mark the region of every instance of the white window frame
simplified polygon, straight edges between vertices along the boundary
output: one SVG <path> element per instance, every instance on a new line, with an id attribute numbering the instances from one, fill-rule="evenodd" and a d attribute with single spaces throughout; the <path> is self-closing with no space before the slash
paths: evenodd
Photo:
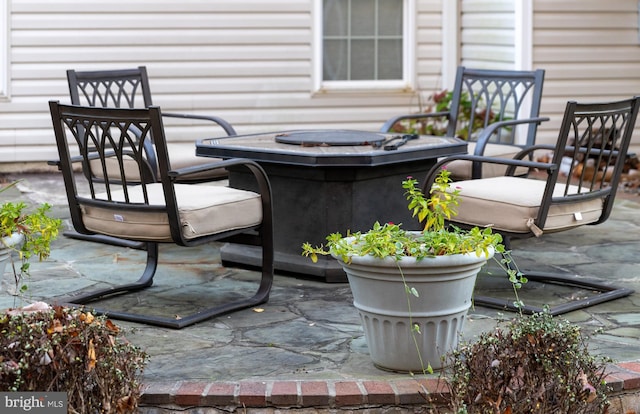
<path id="1" fill-rule="evenodd" d="M 532 70 L 533 66 L 533 7 L 532 0 L 524 0 L 515 2 L 515 30 L 514 34 L 515 42 L 515 60 L 514 64 L 516 70 Z"/>
<path id="2" fill-rule="evenodd" d="M 373 91 L 377 90 L 390 91 L 398 91 L 413 90 L 415 82 L 415 48 L 416 14 L 415 0 L 403 0 L 403 80 L 359 80 L 329 81 L 323 80 L 323 0 L 313 0 L 313 23 L 313 93 L 319 93 L 337 91 Z"/>
<path id="3" fill-rule="evenodd" d="M 10 0 L 0 0 L 0 101 L 4 101 L 9 100 L 10 96 L 10 44 Z"/>

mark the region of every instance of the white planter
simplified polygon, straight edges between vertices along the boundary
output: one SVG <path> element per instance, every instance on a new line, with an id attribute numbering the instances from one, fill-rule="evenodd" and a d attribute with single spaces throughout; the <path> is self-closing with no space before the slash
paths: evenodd
<path id="1" fill-rule="evenodd" d="M 471 304 L 476 277 L 481 267 L 494 255 L 492 251 L 489 256 L 478 257 L 475 253 L 427 258 L 419 262 L 408 257 L 398 261 L 392 258 L 378 259 L 371 256 L 363 257 L 353 257 L 350 265 L 340 261 L 347 275 L 354 298 L 354 305 L 359 311 L 371 357 L 376 366 L 387 370 L 420 372 L 422 368 L 409 321 L 407 295 L 398 266 L 402 269 L 407 285 L 418 292 L 419 297 L 410 296 L 412 322 L 419 325 L 421 334 L 416 334 L 420 354 L 425 365 L 430 364 L 435 370 L 443 367 L 442 357 L 457 346 L 467 312 Z"/>
<path id="2" fill-rule="evenodd" d="M 20 233 L 14 233 L 10 236 L 4 237 L 0 239 L 0 270 L 3 272 L 0 274 L 4 275 L 8 263 L 12 253 L 14 252 L 15 246 L 19 246 L 24 240 L 24 235 Z"/>

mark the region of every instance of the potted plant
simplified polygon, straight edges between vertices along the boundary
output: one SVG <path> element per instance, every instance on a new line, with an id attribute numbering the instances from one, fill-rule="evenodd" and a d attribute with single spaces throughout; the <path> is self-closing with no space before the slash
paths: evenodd
<path id="1" fill-rule="evenodd" d="M 334 233 L 328 236 L 326 246 L 313 246 L 308 243 L 303 243 L 303 255 L 317 261 L 317 254 L 331 255 L 341 262 L 354 296 L 354 305 L 359 311 L 371 357 L 376 366 L 396 371 L 430 371 L 434 368 L 443 368 L 443 357 L 456 347 L 466 314 L 471 305 L 476 276 L 482 266 L 498 252 L 501 259 L 495 259 L 508 274 L 515 289 L 527 280 L 518 270 L 502 243 L 502 236 L 488 228 L 473 228 L 467 231 L 446 224 L 446 220 L 456 214 L 459 190 L 450 185 L 450 173 L 444 168 L 436 178 L 427 199 L 419 188 L 417 180 L 409 177 L 403 182 L 409 208 L 425 226 L 423 231 L 408 231 L 393 223 L 375 223 L 371 231 L 346 234 Z"/>
<path id="2" fill-rule="evenodd" d="M 33 209 L 28 208 L 27 204 L 22 201 L 13 202 L 9 201 L 0 205 L 0 269 L 4 274 L 7 264 L 11 264 L 11 270 L 14 276 L 15 290 L 14 294 L 19 296 L 27 290 L 27 286 L 24 282 L 24 278 L 29 275 L 30 260 L 35 257 L 42 261 L 49 256 L 51 243 L 58 235 L 61 225 L 61 220 L 50 216 L 51 205 L 45 203 Z M 0 190 L 4 191 L 16 184 L 12 184 Z M 14 263 L 14 256 L 17 256 L 18 263 Z"/>

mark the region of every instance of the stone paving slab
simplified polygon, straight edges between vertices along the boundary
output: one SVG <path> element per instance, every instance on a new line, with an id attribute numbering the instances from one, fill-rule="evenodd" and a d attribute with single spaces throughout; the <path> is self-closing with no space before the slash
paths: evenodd
<path id="1" fill-rule="evenodd" d="M 424 389 L 416 390 L 415 380 L 407 375 L 379 370 L 372 365 L 348 285 L 277 275 L 269 302 L 258 309 L 249 309 L 222 316 L 178 331 L 124 322 L 116 322 L 128 329 L 127 338 L 147 351 L 151 356 L 144 378 L 146 386 L 144 401 L 149 407 L 163 405 L 184 407 L 195 405 L 242 407 L 348 407 L 353 405 L 400 406 L 423 403 Z M 631 296 L 564 315 L 569 320 L 580 325 L 585 333 L 600 332 L 588 341 L 593 352 L 611 356 L 617 363 L 611 367 L 611 382 L 619 393 L 628 394 L 640 387 L 640 274 L 640 197 L 618 200 L 609 220 L 602 224 L 513 243 L 514 254 L 521 268 L 539 267 L 570 272 L 581 272 L 636 290 Z M 205 305 L 221 296 L 243 293 L 259 278 L 256 271 L 223 267 L 219 260 L 219 243 L 184 249 L 170 244 L 161 246 L 159 271 L 153 288 L 112 300 L 110 307 L 135 308 L 160 314 L 179 315 Z M 60 237 L 54 244 L 51 258 L 45 262 L 33 264 L 29 292 L 33 299 L 46 299 L 95 284 L 136 279 L 144 264 L 144 254 L 138 251 Z M 37 174 L 13 177 L 22 179 L 18 188 L 0 194 L 0 199 L 23 199 L 54 204 L 54 213 L 68 222 L 68 213 L 60 176 L 56 174 Z M 526 303 L 552 303 L 589 293 L 570 288 L 530 283 L 519 292 Z M 477 334 L 493 329 L 498 321 L 514 315 L 476 306 L 469 312 L 464 331 L 464 339 L 472 341 Z M 511 287 L 503 277 L 484 273 L 479 279 L 477 293 L 512 296 Z M 7 291 L 11 284 L 8 273 L 1 280 L 0 308 L 13 307 L 17 304 Z M 430 377 L 429 388 L 442 389 L 438 373 Z M 496 272 L 491 266 L 486 271 Z"/>

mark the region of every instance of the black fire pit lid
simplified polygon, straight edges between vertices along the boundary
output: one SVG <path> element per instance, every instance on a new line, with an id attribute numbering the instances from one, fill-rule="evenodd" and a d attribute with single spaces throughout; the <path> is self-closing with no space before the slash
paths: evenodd
<path id="1" fill-rule="evenodd" d="M 293 131 L 275 135 L 275 142 L 295 145 L 308 146 L 350 146 L 371 145 L 383 142 L 386 138 L 384 134 L 364 131 L 350 130 L 307 130 L 303 131 Z"/>

